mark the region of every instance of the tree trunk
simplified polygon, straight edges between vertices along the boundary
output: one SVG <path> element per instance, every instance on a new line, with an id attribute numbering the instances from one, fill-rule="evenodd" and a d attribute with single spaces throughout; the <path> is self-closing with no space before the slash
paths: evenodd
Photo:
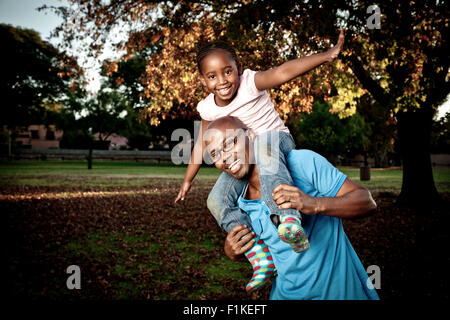
<path id="1" fill-rule="evenodd" d="M 11 160 L 12 159 L 12 155 L 11 140 L 11 131 L 8 127 L 8 160 Z"/>
<path id="2" fill-rule="evenodd" d="M 370 179 L 370 167 L 368 164 L 367 153 L 365 150 L 363 154 L 364 160 L 363 166 L 360 167 L 360 180 L 363 181 L 369 181 Z"/>
<path id="3" fill-rule="evenodd" d="M 380 147 L 380 150 L 374 154 L 375 166 L 375 167 L 382 168 L 386 168 L 389 166 L 387 156 L 387 152 L 388 148 L 387 145 L 383 145 L 385 146 Z"/>
<path id="4" fill-rule="evenodd" d="M 398 204 L 409 206 L 424 206 L 428 207 L 440 204 L 440 197 L 435 186 L 432 169 L 430 154 L 430 139 L 433 111 L 425 107 L 413 112 L 411 111 L 399 113 L 397 117 L 398 123 L 398 134 L 400 151 L 402 159 L 403 173 L 402 187 L 401 192 L 397 200 Z"/>
<path id="5" fill-rule="evenodd" d="M 366 165 L 360 167 L 360 180 L 363 181 L 369 181 L 370 179 L 370 166 Z"/>
<path id="6" fill-rule="evenodd" d="M 93 146 L 93 141 L 91 140 L 89 144 L 88 157 L 87 155 L 88 168 L 89 170 L 92 169 L 92 162 Z"/>
<path id="7" fill-rule="evenodd" d="M 87 157 L 88 165 L 88 169 L 92 169 L 92 144 L 89 149 L 88 155 Z"/>

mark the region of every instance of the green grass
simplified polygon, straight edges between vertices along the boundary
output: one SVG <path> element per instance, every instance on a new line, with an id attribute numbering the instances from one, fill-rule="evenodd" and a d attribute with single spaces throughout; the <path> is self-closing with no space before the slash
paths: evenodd
<path id="1" fill-rule="evenodd" d="M 364 186 L 372 191 L 385 191 L 398 192 L 401 190 L 402 180 L 402 168 L 389 168 L 385 169 L 379 168 L 371 168 L 371 179 L 368 181 L 360 181 L 360 172 L 359 168 L 343 167 L 338 168 L 352 180 Z M 433 168 L 433 173 L 435 184 L 439 192 L 450 192 L 450 168 L 442 167 L 437 168 Z"/>
<path id="2" fill-rule="evenodd" d="M 186 169 L 186 165 L 176 166 L 169 163 L 163 164 L 136 162 L 94 161 L 93 168 L 88 171 L 86 161 L 50 161 L 21 160 L 17 161 L 0 161 L 0 185 L 56 186 L 79 186 L 82 180 L 83 186 L 96 187 L 138 187 L 151 184 L 157 178 L 183 179 Z M 400 192 L 402 180 L 402 168 L 393 168 L 383 169 L 371 168 L 371 181 L 359 181 L 359 168 L 345 167 L 338 168 L 348 175 L 350 179 L 363 185 L 373 191 L 385 191 Z M 434 178 L 438 192 L 450 192 L 450 168 L 442 167 L 433 169 Z M 215 180 L 221 172 L 213 167 L 201 167 L 196 179 L 204 180 Z"/>
<path id="3" fill-rule="evenodd" d="M 35 175 L 58 174 L 65 174 L 72 175 L 76 174 L 91 175 L 113 175 L 117 177 L 126 176 L 126 177 L 139 175 L 145 175 L 153 177 L 158 177 L 177 178 L 183 175 L 186 169 L 186 165 L 181 165 L 177 166 L 169 163 L 161 163 L 161 164 L 141 162 L 109 161 L 94 161 L 92 170 L 87 170 L 87 161 L 47 161 L 25 160 L 20 160 L 16 161 L 0 161 L 0 175 L 7 174 L 31 174 Z M 203 167 L 199 175 L 201 177 L 217 176 L 219 172 L 215 167 Z"/>
<path id="4" fill-rule="evenodd" d="M 160 164 L 139 162 L 105 161 L 94 161 L 92 170 L 88 170 L 86 161 L 50 161 L 21 160 L 17 161 L 0 161 L 0 185 L 7 185 L 53 186 L 80 186 L 80 180 L 82 180 L 83 186 L 98 187 L 120 186 L 125 187 L 138 187 L 151 184 L 156 178 L 177 179 L 183 179 L 186 169 L 186 165 L 177 166 L 170 164 Z M 219 176 L 220 171 L 214 167 L 208 167 L 206 166 L 201 168 L 196 178 L 202 180 L 215 180 Z"/>
<path id="5" fill-rule="evenodd" d="M 250 269 L 248 263 L 244 262 L 236 263 L 224 256 L 219 259 L 210 259 L 195 250 L 201 248 L 211 251 L 219 245 L 212 239 L 206 238 L 199 244 L 196 232 L 186 232 L 181 235 L 170 235 L 163 233 L 157 233 L 146 235 L 136 235 L 124 233 L 115 233 L 90 231 L 82 238 L 72 240 L 58 249 L 54 254 L 58 256 L 64 256 L 76 261 L 85 261 L 89 264 L 100 261 L 103 265 L 108 266 L 108 277 L 116 280 L 111 282 L 114 299 L 132 299 L 138 295 L 143 288 L 139 281 L 139 275 L 150 272 L 152 283 L 157 286 L 169 285 L 177 280 L 177 274 L 182 274 L 186 266 L 195 266 L 196 271 L 214 280 L 210 283 L 206 283 L 189 293 L 188 299 L 198 299 L 212 292 L 219 292 L 233 295 L 232 291 L 228 293 L 223 281 L 232 279 L 245 283 L 247 275 Z M 161 299 L 169 299 L 174 297 L 161 295 Z M 179 264 L 171 261 L 178 258 Z M 169 257 L 173 253 L 178 257 Z M 163 259 L 167 263 L 160 263 Z"/>

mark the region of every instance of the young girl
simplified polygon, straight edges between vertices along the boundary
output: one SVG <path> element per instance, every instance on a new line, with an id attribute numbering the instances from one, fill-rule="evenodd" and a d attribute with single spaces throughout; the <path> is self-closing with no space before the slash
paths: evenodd
<path id="1" fill-rule="evenodd" d="M 309 249 L 309 243 L 301 224 L 301 215 L 296 209 L 280 209 L 275 203 L 272 196 L 272 190 L 281 183 L 294 185 L 284 159 L 295 146 L 294 140 L 275 109 L 266 90 L 276 87 L 297 77 L 326 62 L 333 61 L 338 55 L 344 43 L 344 32 L 342 28 L 337 45 L 326 52 L 292 60 L 267 71 L 257 72 L 247 69 L 242 72 L 234 49 L 225 42 L 217 41 L 205 45 L 198 51 L 197 62 L 201 82 L 211 93 L 197 105 L 197 109 L 202 119 L 201 139 L 197 139 L 184 179 L 175 203 L 184 199 L 201 165 L 205 148 L 204 134 L 209 123 L 224 116 L 235 116 L 256 134 L 255 145 L 255 158 L 260 178 L 262 199 L 269 207 L 272 220 L 277 228 L 280 239 L 290 244 L 294 251 L 299 253 Z M 227 233 L 237 225 L 245 225 L 250 228 L 251 222 L 248 216 L 237 207 L 237 200 L 245 185 L 245 181 L 236 179 L 224 172 L 220 176 L 207 199 L 207 206 L 219 224 Z M 270 278 L 275 269 L 269 249 L 256 234 L 254 246 L 244 254 L 253 266 L 254 275 L 245 288 L 249 292 L 258 289 Z M 232 172 L 237 172 L 241 166 L 238 160 L 228 164 L 228 169 Z"/>

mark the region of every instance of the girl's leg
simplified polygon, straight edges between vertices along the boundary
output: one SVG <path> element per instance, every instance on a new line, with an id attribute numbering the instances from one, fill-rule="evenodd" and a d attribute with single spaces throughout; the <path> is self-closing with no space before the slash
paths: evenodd
<path id="1" fill-rule="evenodd" d="M 207 200 L 207 207 L 215 218 L 221 228 L 225 230 L 227 233 L 233 228 L 238 225 L 243 224 L 251 229 L 251 221 L 248 215 L 237 206 L 237 201 L 246 184 L 245 181 L 236 179 L 224 172 L 223 172 L 218 179 L 210 193 Z"/>
<path id="2" fill-rule="evenodd" d="M 261 187 L 261 192 L 263 199 L 272 213 L 280 216 L 287 215 L 292 215 L 301 218 L 299 211 L 295 209 L 279 209 L 278 205 L 274 202 L 272 195 L 272 190 L 280 184 L 284 184 L 293 185 L 293 180 L 287 167 L 286 158 L 290 151 L 295 150 L 295 144 L 291 135 L 282 131 L 267 131 L 256 137 L 255 144 L 255 158 L 258 169 L 259 176 Z"/>
<path id="3" fill-rule="evenodd" d="M 269 131 L 258 136 L 255 141 L 255 157 L 260 179 L 262 197 L 271 212 L 272 219 L 278 227 L 278 233 L 281 239 L 291 245 L 295 252 L 303 252 L 309 248 L 309 243 L 306 234 L 301 225 L 301 215 L 299 211 L 295 209 L 280 209 L 273 200 L 272 193 L 273 189 L 278 185 L 282 183 L 284 184 L 293 185 L 293 181 L 287 166 L 286 157 L 295 147 L 294 141 L 291 135 L 281 131 Z"/>
<path id="4" fill-rule="evenodd" d="M 254 237 L 255 241 L 255 245 L 244 254 L 252 265 L 253 269 L 253 274 L 252 278 L 246 287 L 247 292 L 252 292 L 258 289 L 267 283 L 267 282 L 275 272 L 275 266 L 270 252 L 268 247 L 258 235 Z"/>
<path id="5" fill-rule="evenodd" d="M 237 201 L 246 184 L 245 181 L 236 179 L 225 173 L 222 173 L 209 195 L 207 201 L 207 206 L 217 221 L 220 227 L 228 232 L 237 225 L 243 224 L 252 229 L 250 217 L 237 206 Z M 258 289 L 266 283 L 274 273 L 275 269 L 273 262 L 272 257 L 266 244 L 256 234 L 255 239 L 255 244 L 244 254 L 252 265 L 253 269 L 253 274 L 252 278 L 246 287 L 247 292 L 251 292 Z"/>
<path id="6" fill-rule="evenodd" d="M 284 215 L 280 217 L 280 223 L 278 227 L 278 233 L 281 240 L 290 244 L 292 248 L 295 252 L 300 253 L 305 251 L 310 248 L 310 245 L 305 232 L 301 224 L 301 221 L 297 216 Z"/>

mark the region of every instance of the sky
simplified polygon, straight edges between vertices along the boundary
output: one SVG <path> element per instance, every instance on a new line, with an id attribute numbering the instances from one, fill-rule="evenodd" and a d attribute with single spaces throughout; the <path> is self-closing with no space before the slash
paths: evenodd
<path id="1" fill-rule="evenodd" d="M 44 40 L 48 40 L 48 37 L 52 29 L 54 29 L 57 25 L 61 23 L 61 18 L 50 12 L 46 13 L 38 11 L 35 9 L 45 4 L 50 5 L 59 6 L 65 3 L 65 1 L 51 0 L 0 0 L 0 23 L 8 23 L 17 26 L 31 28 L 39 32 L 41 36 Z"/>
<path id="2" fill-rule="evenodd" d="M 39 12 L 35 9 L 45 4 L 49 6 L 60 6 L 68 3 L 64 0 L 0 0 L 0 23 L 7 23 L 17 27 L 18 26 L 33 29 L 40 33 L 42 39 L 49 40 L 49 36 L 52 30 L 61 23 L 61 18 L 49 11 L 43 11 Z M 99 64 L 91 64 L 86 68 L 87 78 L 90 79 L 95 79 L 90 81 L 88 88 L 89 91 L 96 92 L 100 85 Z M 441 117 L 450 111 L 450 98 L 447 96 L 447 101 L 439 107 L 438 113 L 438 117 Z M 108 52 L 105 52 L 104 56 L 108 57 Z"/>

